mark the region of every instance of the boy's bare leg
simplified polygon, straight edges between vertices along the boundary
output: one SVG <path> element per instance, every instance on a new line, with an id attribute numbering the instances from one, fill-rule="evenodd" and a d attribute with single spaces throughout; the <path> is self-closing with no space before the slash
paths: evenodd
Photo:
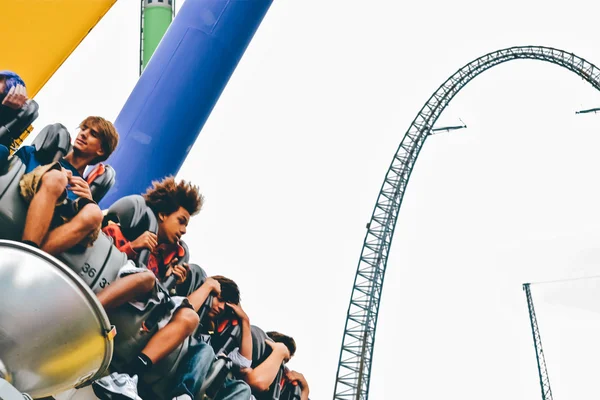
<path id="1" fill-rule="evenodd" d="M 115 308 L 126 303 L 137 299 L 153 290 L 155 283 L 155 275 L 150 271 L 146 271 L 129 275 L 121 279 L 116 280 L 97 294 L 98 299 L 105 309 L 106 310 L 114 309 Z"/>
<path id="2" fill-rule="evenodd" d="M 155 364 L 161 360 L 170 353 L 195 331 L 199 323 L 199 316 L 195 311 L 189 308 L 180 308 L 175 314 L 170 322 L 163 328 L 158 331 L 150 340 L 142 352 Z"/>
<path id="3" fill-rule="evenodd" d="M 62 172 L 58 170 L 52 170 L 45 173 L 42 177 L 40 186 L 30 203 L 27 213 L 23 236 L 22 240 L 32 242 L 40 246 L 47 234 L 53 217 L 55 207 L 58 200 L 63 193 L 67 185 L 68 181 L 66 175 Z"/>
<path id="4" fill-rule="evenodd" d="M 99 227 L 102 223 L 103 216 L 99 207 L 95 204 L 91 203 L 86 205 L 77 213 L 73 219 L 51 231 L 41 245 L 41 249 L 52 255 L 56 255 L 68 250 L 76 245 L 83 240 L 86 236 Z"/>

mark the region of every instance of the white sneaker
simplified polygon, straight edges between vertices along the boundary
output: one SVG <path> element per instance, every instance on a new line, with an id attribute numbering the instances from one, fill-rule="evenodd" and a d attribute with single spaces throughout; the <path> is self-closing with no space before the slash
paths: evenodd
<path id="1" fill-rule="evenodd" d="M 107 376 L 97 380 L 92 383 L 93 390 L 97 397 L 102 400 L 143 400 L 138 396 L 137 389 L 138 378 L 135 374 L 132 378 L 128 374 L 124 374 L 115 372 Z"/>
<path id="2" fill-rule="evenodd" d="M 194 400 L 187 394 L 182 394 L 184 395 L 180 395 L 173 398 L 172 400 Z"/>

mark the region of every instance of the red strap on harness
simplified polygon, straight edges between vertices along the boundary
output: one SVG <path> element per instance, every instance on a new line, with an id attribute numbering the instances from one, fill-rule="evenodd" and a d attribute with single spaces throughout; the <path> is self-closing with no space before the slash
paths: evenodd
<path id="1" fill-rule="evenodd" d="M 221 321 L 217 328 L 217 332 L 220 333 L 221 333 L 226 329 L 229 324 L 231 324 L 231 326 L 236 326 L 240 323 L 239 322 L 237 319 L 233 319 L 229 320 L 230 319 L 225 319 Z"/>
<path id="2" fill-rule="evenodd" d="M 98 164 L 90 173 L 87 177 L 86 180 L 87 183 L 90 184 L 97 178 L 103 174 L 105 174 L 104 173 L 106 169 L 104 165 L 102 164 Z"/>
<path id="3" fill-rule="evenodd" d="M 185 256 L 185 250 L 181 245 L 177 244 L 177 247 L 171 251 L 163 255 L 163 260 L 165 265 L 169 264 L 173 259 L 175 256 L 179 257 L 179 261 L 180 260 L 182 259 L 180 258 Z"/>
<path id="4" fill-rule="evenodd" d="M 226 319 L 222 321 L 221 322 L 218 327 L 217 330 L 218 333 L 222 333 L 225 329 L 231 320 Z"/>

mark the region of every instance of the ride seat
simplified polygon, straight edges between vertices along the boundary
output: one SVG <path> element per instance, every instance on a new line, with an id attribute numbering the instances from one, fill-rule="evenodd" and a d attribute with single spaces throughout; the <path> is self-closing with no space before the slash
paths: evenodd
<path id="1" fill-rule="evenodd" d="M 267 359 L 270 355 L 272 351 L 270 346 L 267 345 L 265 341 L 272 341 L 261 328 L 252 325 L 251 330 L 253 345 L 252 368 L 255 368 Z M 285 368 L 285 363 L 282 363 L 277 375 L 267 391 L 263 393 L 254 393 L 255 397 L 261 399 L 278 400 L 281 398 L 281 394 L 285 384 L 284 376 Z"/>
<path id="2" fill-rule="evenodd" d="M 167 398 L 172 390 L 178 382 L 175 381 L 177 371 L 182 359 L 185 355 L 190 347 L 199 341 L 192 335 L 173 351 L 163 359 L 154 365 L 150 372 L 145 374 L 139 384 L 140 391 L 143 395 L 142 398 Z M 195 264 L 189 264 L 190 269 L 186 282 L 178 287 L 178 294 L 186 296 L 199 288 L 204 282 L 207 276 L 206 272 L 199 266 Z M 202 321 L 212 302 L 212 296 L 209 296 L 203 307 L 199 311 L 200 320 Z"/>
<path id="3" fill-rule="evenodd" d="M 71 149 L 71 136 L 65 126 L 59 123 L 54 123 L 43 128 L 34 140 L 32 144 L 38 153 L 37 156 L 44 164 L 48 164 L 57 161 L 68 153 Z"/>
<path id="4" fill-rule="evenodd" d="M 280 400 L 301 400 L 302 393 L 302 389 L 299 385 L 295 385 L 289 382 L 285 382 L 283 388 L 281 392 Z"/>
<path id="5" fill-rule="evenodd" d="M 22 134 L 33 122 L 38 116 L 39 105 L 33 100 L 29 100 L 16 114 L 12 120 L 6 122 L 2 125 L 0 125 L 0 144 L 5 146 L 10 147 L 14 140 L 19 138 Z"/>
<path id="6" fill-rule="evenodd" d="M 118 334 L 115 340 L 115 349 L 110 369 L 121 371 L 134 357 L 138 355 L 158 329 L 143 333 L 140 329 L 142 323 L 155 311 L 152 307 L 142 312 L 126 303 L 117 309 L 109 312 L 109 319 L 117 328 Z M 167 398 L 173 388 L 177 384 L 175 380 L 178 368 L 189 347 L 199 342 L 198 334 L 194 334 L 188 338 L 167 356 L 156 364 L 141 379 L 138 387 L 143 398 Z M 228 353 L 238 346 L 241 335 L 240 326 L 228 319 L 218 330 L 211 344 L 215 350 L 215 354 Z M 188 277 L 185 284 L 178 286 L 178 295 L 187 296 L 200 287 L 204 282 L 207 276 L 206 272 L 196 264 L 190 264 Z M 226 360 L 217 360 L 207 376 L 205 388 L 211 388 L 215 394 L 223 383 L 220 377 L 224 378 L 230 370 Z M 212 304 L 212 296 L 210 296 L 199 311 L 200 322 L 204 320 L 205 315 Z M 197 332 L 202 331 L 200 325 Z"/>
<path id="7" fill-rule="evenodd" d="M 115 365 L 126 364 L 141 351 L 156 330 L 144 333 L 140 332 L 140 328 L 153 312 L 154 308 L 150 307 L 144 311 L 139 310 L 127 304 L 110 312 L 109 317 L 120 333 L 115 341 L 115 356 L 113 360 Z M 132 195 L 120 199 L 111 206 L 106 214 L 105 221 L 112 221 L 118 223 L 125 238 L 130 241 L 134 240 L 146 231 L 158 233 L 158 223 L 154 212 L 147 206 L 143 197 L 139 195 Z M 192 265 L 188 289 L 190 293 L 203 283 L 206 275 L 199 266 Z M 137 261 L 137 266 L 143 268 L 147 265 L 150 250 L 144 249 L 139 254 Z M 189 249 L 184 245 L 186 255 L 178 263 L 186 262 L 189 258 Z M 185 296 L 189 293 L 181 293 Z"/>
<path id="8" fill-rule="evenodd" d="M 96 293 L 114 281 L 121 267 L 127 263 L 127 257 L 113 245 L 113 239 L 101 232 L 99 237 L 93 246 L 80 253 L 69 252 L 60 256 Z M 157 329 L 146 332 L 140 332 L 141 326 L 155 310 L 152 306 L 142 312 L 129 304 L 124 305 L 108 312 L 109 319 L 116 328 L 117 334 L 114 340 L 114 350 L 111 366 L 113 370 L 120 371 L 142 350 Z M 155 215 L 140 195 L 131 195 L 118 200 L 106 211 L 105 222 L 111 221 L 119 224 L 124 237 L 131 241 L 146 231 L 157 233 L 158 225 Z M 187 340 L 160 362 L 156 364 L 148 375 L 150 380 L 148 386 L 149 390 L 155 389 L 166 396 L 172 388 L 174 374 L 189 345 Z M 199 266 L 192 264 L 184 289 L 186 295 L 199 288 L 206 278 L 206 274 Z M 140 251 L 136 263 L 138 267 L 145 268 L 150 253 L 147 249 Z M 179 262 L 189 259 L 189 249 L 184 245 L 187 254 Z M 166 398 L 161 395 L 153 398 Z"/>
<path id="9" fill-rule="evenodd" d="M 36 148 L 37 156 L 45 165 L 56 161 L 65 156 L 72 148 L 70 134 L 65 126 L 59 123 L 55 123 L 47 126 L 38 134 L 32 144 Z M 84 178 L 89 185 L 94 200 L 97 204 L 112 187 L 115 183 L 116 179 L 116 172 L 110 165 L 99 163 L 92 167 L 84 174 Z"/>
<path id="10" fill-rule="evenodd" d="M 70 135 L 67 129 L 62 124 L 56 123 L 44 128 L 37 136 L 33 143 L 37 151 L 45 154 L 44 163 L 49 163 L 54 162 L 65 156 L 72 148 Z M 98 203 L 114 185 L 116 180 L 116 172 L 110 165 L 99 163 L 92 167 L 85 173 L 84 178 L 89 184 L 93 199 Z"/>
<path id="11" fill-rule="evenodd" d="M 116 279 L 118 272 L 127 262 L 127 256 L 115 247 L 112 238 L 101 232 L 93 245 L 81 251 L 76 249 L 63 253 L 59 257 L 77 273 L 92 290 L 96 293 L 108 286 Z M 118 222 L 125 237 L 129 240 L 133 240 L 146 230 L 156 233 L 158 228 L 157 222 L 153 213 L 147 206 L 142 196 L 132 195 L 123 198 L 114 203 L 107 212 L 106 218 Z M 141 251 L 137 261 L 139 267 L 145 267 L 149 254 L 148 250 Z"/>
<path id="12" fill-rule="evenodd" d="M 119 271 L 127 262 L 127 256 L 114 246 L 113 239 L 100 231 L 98 238 L 91 248 L 79 249 L 75 248 L 58 256 L 77 273 L 96 294 L 115 280 Z M 149 231 L 156 234 L 158 230 L 158 223 L 152 210 L 147 206 L 143 197 L 139 195 L 131 195 L 120 199 L 111 206 L 106 213 L 105 222 L 112 221 L 120 225 L 121 231 L 127 240 L 133 241 L 145 231 Z M 136 262 L 138 267 L 145 268 L 150 254 L 149 250 L 145 249 L 139 252 Z M 185 246 L 186 254 L 179 262 L 186 262 L 189 258 L 189 249 Z"/>
<path id="13" fill-rule="evenodd" d="M 26 167 L 18 157 L 12 157 L 6 165 L 0 169 L 0 239 L 21 240 L 27 212 L 27 204 L 21 199 L 19 183 L 21 178 L 25 172 Z M 49 125 L 42 129 L 33 142 L 37 152 L 36 156 L 45 164 L 54 162 L 65 156 L 71 148 L 71 138 L 69 132 L 62 124 L 57 123 Z M 105 172 L 97 176 L 90 186 L 96 203 L 101 199 L 115 182 L 114 170 L 105 164 L 104 168 Z"/>
<path id="14" fill-rule="evenodd" d="M 25 172 L 26 167 L 18 157 L 12 157 L 7 165 L 0 172 L 0 239 L 20 240 L 22 236 L 27 210 L 27 205 L 21 197 L 19 183 L 21 178 Z M 60 158 L 66 154 L 70 148 L 70 138 L 68 132 L 61 124 L 54 124 L 46 127 L 40 132 L 33 143 L 43 161 L 49 163 Z"/>
<path id="15" fill-rule="evenodd" d="M 227 355 L 236 348 L 240 346 L 242 332 L 238 320 L 232 316 L 231 318 L 222 320 L 211 338 L 211 345 L 215 352 L 216 357 L 208 372 L 205 380 L 195 397 L 202 399 L 206 397 L 210 399 L 216 398 L 232 368 L 232 363 Z"/>
<path id="16" fill-rule="evenodd" d="M 140 195 L 131 195 L 122 198 L 115 202 L 108 210 L 105 217 L 105 221 L 110 220 L 119 224 L 122 233 L 128 241 L 133 241 L 145 232 L 149 231 L 155 234 L 158 234 L 158 222 L 154 213 L 147 205 L 144 198 Z M 146 248 L 139 253 L 137 261 L 138 267 L 145 267 L 150 253 Z"/>
<path id="17" fill-rule="evenodd" d="M 20 192 L 19 182 L 21 177 L 25 171 L 25 165 L 17 158 L 12 158 L 0 176 L 0 239 L 19 240 L 22 238 L 23 231 L 27 209 L 26 205 L 22 199 Z"/>
<path id="18" fill-rule="evenodd" d="M 88 182 L 93 199 L 98 203 L 114 185 L 116 180 L 116 171 L 109 165 L 100 163 L 91 168 L 90 171 L 83 178 Z"/>

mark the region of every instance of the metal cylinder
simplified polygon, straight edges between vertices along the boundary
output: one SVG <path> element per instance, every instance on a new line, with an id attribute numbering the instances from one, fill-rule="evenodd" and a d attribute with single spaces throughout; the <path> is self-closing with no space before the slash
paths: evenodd
<path id="1" fill-rule="evenodd" d="M 159 45 L 115 122 L 120 138 L 119 146 L 107 162 L 115 168 L 117 175 L 116 183 L 101 202 L 101 206 L 108 206 L 125 195 L 143 193 L 153 180 L 159 180 L 168 175 L 175 175 L 181 166 L 273 0 L 186 0 Z"/>
<path id="2" fill-rule="evenodd" d="M 168 28 L 172 20 L 173 14 L 173 4 L 172 0 L 144 0 L 143 5 L 143 23 L 142 30 L 143 34 L 142 53 L 142 69 L 144 69 Z"/>
<path id="3" fill-rule="evenodd" d="M 43 252 L 20 243 L 0 240 L 0 291 L 2 298 L 0 305 L 0 359 L 4 365 L 4 374 L 18 391 L 29 393 L 34 398 L 52 395 L 89 382 L 103 375 L 111 361 L 113 346 L 112 338 L 114 334 L 104 310 L 91 290 L 64 264 Z"/>

